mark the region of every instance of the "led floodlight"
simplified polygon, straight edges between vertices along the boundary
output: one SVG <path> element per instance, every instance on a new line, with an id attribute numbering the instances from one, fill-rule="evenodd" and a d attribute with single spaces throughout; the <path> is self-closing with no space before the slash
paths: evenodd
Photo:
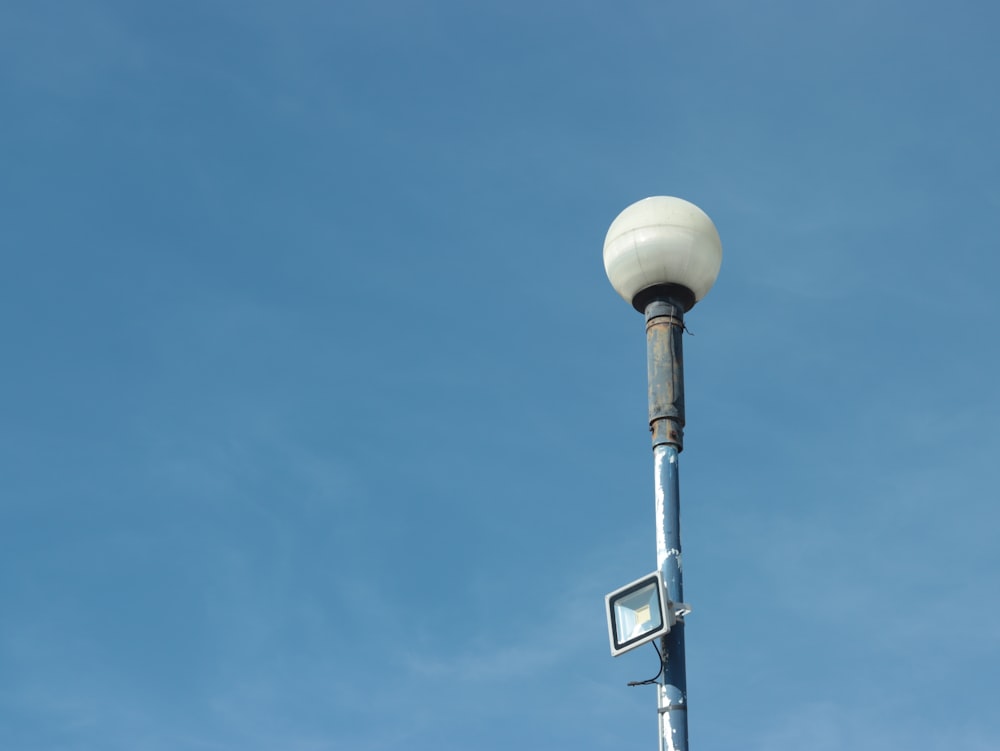
<path id="1" fill-rule="evenodd" d="M 611 651 L 614 657 L 667 633 L 675 621 L 671 616 L 671 610 L 660 572 L 655 572 L 606 595 L 606 605 Z"/>

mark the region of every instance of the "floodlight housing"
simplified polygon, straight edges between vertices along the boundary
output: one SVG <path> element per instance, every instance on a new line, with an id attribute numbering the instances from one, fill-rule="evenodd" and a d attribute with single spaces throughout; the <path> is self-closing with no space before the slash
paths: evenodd
<path id="1" fill-rule="evenodd" d="M 667 633 L 676 621 L 673 607 L 668 598 L 661 574 L 658 570 L 606 595 L 606 612 L 608 621 L 609 637 L 612 655 L 617 656 Z"/>

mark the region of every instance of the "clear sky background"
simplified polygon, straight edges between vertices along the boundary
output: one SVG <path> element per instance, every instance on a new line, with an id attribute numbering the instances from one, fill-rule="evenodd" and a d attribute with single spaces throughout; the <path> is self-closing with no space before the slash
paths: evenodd
<path id="1" fill-rule="evenodd" d="M 157 2 L 10 0 L 0 6 L 0 744 L 11 751 L 330 751 L 656 748 L 655 690 L 625 686 L 657 671 L 651 648 L 610 658 L 602 596 L 655 567 L 651 454 L 647 435 L 643 320 L 610 289 L 600 257 L 605 231 L 620 209 L 649 194 L 677 195 L 699 204 L 718 225 L 725 251 L 720 281 L 687 318 L 687 443 L 681 461 L 692 749 L 792 751 L 904 749 L 994 751 L 1000 747 L 1000 505 L 998 242 L 1000 235 L 1000 6 L 987 0 L 779 0 L 751 3 L 333 0 Z"/>

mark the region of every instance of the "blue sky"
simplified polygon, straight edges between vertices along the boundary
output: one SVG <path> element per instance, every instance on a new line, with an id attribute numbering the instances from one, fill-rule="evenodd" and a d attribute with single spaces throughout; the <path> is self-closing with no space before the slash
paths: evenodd
<path id="1" fill-rule="evenodd" d="M 998 6 L 987 2 L 532 2 L 14 2 L 0 5 L 0 255 L 0 747 L 38 751 L 340 751 L 654 747 L 656 730 L 654 690 L 624 685 L 656 672 L 651 650 L 609 657 L 602 596 L 655 567 L 642 319 L 613 293 L 600 261 L 604 232 L 621 208 L 649 194 L 678 195 L 702 206 L 719 226 L 725 257 L 717 286 L 688 316 L 686 449 L 681 462 L 692 748 L 724 750 L 996 749 L 1000 628 L 998 373 L 1000 191 Z"/>

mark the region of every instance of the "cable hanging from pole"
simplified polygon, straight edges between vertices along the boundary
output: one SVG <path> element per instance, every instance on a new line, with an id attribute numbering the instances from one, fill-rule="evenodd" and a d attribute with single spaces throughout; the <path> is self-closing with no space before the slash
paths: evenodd
<path id="1" fill-rule="evenodd" d="M 659 659 L 660 667 L 658 672 L 654 677 L 641 681 L 633 681 L 626 684 L 630 687 L 645 685 L 652 685 L 656 684 L 663 673 L 666 666 L 666 659 L 665 654 L 660 652 L 660 650 L 657 646 L 655 641 L 652 641 L 651 644 L 657 653 Z"/>

